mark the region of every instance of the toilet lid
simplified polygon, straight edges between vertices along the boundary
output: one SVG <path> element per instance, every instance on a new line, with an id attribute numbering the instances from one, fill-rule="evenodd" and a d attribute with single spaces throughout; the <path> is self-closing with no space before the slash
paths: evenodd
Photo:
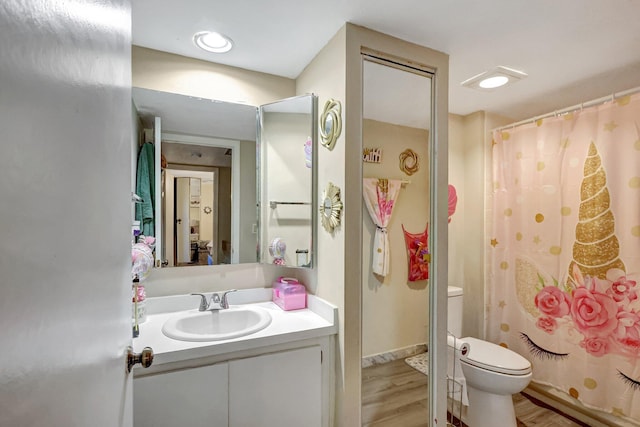
<path id="1" fill-rule="evenodd" d="M 468 343 L 470 348 L 469 354 L 465 358 L 461 358 L 461 362 L 466 363 L 487 370 L 512 375 L 525 375 L 531 372 L 531 365 L 529 361 L 517 353 L 501 346 L 485 341 L 470 337 L 461 339 Z"/>

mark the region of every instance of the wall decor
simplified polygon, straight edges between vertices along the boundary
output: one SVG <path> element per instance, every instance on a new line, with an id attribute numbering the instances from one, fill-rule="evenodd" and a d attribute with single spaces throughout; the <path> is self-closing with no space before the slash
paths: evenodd
<path id="1" fill-rule="evenodd" d="M 363 151 L 363 161 L 367 163 L 380 163 L 382 159 L 382 148 L 364 148 Z"/>
<path id="2" fill-rule="evenodd" d="M 211 214 L 212 212 L 212 208 L 209 206 L 205 206 L 203 209 L 204 213 L 207 214 Z"/>
<path id="3" fill-rule="evenodd" d="M 330 150 L 332 150 L 337 140 L 341 133 L 342 128 L 341 109 L 341 103 L 333 99 L 329 99 L 326 103 L 320 117 L 320 128 L 321 144 Z"/>
<path id="4" fill-rule="evenodd" d="M 327 232 L 333 232 L 334 228 L 340 225 L 341 219 L 341 213 L 343 206 L 343 204 L 340 198 L 340 188 L 329 182 L 322 195 L 320 202 L 320 213 L 322 224 Z"/>
<path id="5" fill-rule="evenodd" d="M 406 175 L 411 175 L 418 171 L 419 169 L 418 155 L 412 149 L 407 149 L 401 153 L 399 157 L 400 161 L 400 168 Z"/>

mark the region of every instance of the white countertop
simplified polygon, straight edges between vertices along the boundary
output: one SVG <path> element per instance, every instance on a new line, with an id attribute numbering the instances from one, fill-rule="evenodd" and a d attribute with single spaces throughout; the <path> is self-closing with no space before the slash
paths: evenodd
<path id="1" fill-rule="evenodd" d="M 201 297 L 188 295 L 152 298 L 147 299 L 147 320 L 139 325 L 140 335 L 133 339 L 134 352 L 140 352 L 145 347 L 151 347 L 154 352 L 154 366 L 168 363 L 219 355 L 295 341 L 337 334 L 337 308 L 323 300 L 312 295 L 307 296 L 307 308 L 289 311 L 285 311 L 271 301 L 271 288 L 259 288 L 239 291 L 229 294 L 229 305 L 255 305 L 269 312 L 272 320 L 266 328 L 252 334 L 227 340 L 200 342 L 191 342 L 172 339 L 163 334 L 162 327 L 165 321 L 183 311 L 196 312 Z"/>

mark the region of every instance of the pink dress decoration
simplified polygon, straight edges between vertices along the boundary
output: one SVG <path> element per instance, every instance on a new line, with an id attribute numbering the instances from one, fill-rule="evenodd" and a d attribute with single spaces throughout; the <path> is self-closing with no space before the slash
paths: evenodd
<path id="1" fill-rule="evenodd" d="M 430 256 L 428 250 L 428 223 L 424 232 L 417 234 L 408 233 L 402 225 L 407 250 L 408 268 L 408 281 L 412 282 L 424 280 L 427 280 L 429 276 L 429 266 Z"/>

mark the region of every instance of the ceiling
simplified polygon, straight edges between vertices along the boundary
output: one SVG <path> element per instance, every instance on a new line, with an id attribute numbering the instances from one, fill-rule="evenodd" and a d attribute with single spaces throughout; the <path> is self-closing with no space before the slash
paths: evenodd
<path id="1" fill-rule="evenodd" d="M 133 43 L 140 46 L 295 79 L 320 50 L 347 21 L 447 53 L 450 57 L 449 112 L 464 115 L 482 110 L 521 120 L 635 87 L 640 87 L 640 0 L 482 0 L 325 0 L 321 1 L 279 0 L 252 1 L 248 0 L 135 0 L 132 5 L 133 25 Z M 514 85 L 491 91 L 480 91 L 460 86 L 460 82 L 497 66 L 504 66 L 526 72 L 528 77 Z M 216 30 L 234 39 L 234 50 L 225 54 L 207 53 L 196 48 L 191 39 L 194 33 L 207 29 Z"/>

